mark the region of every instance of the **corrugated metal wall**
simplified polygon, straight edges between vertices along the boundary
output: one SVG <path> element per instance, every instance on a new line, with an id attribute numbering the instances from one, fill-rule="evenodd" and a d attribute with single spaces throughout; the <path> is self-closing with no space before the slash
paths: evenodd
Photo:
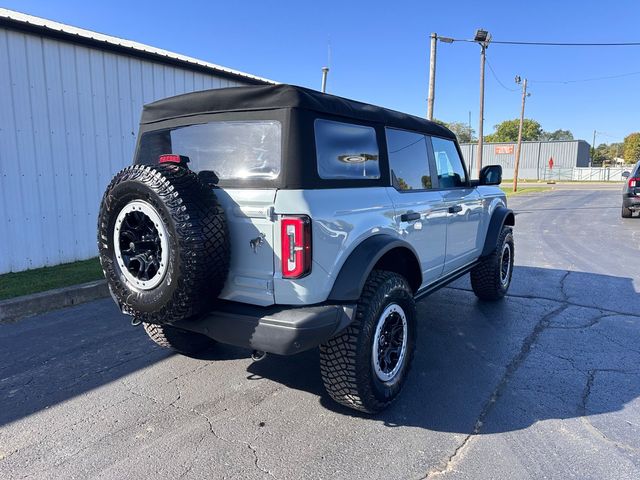
<path id="1" fill-rule="evenodd" d="M 540 142 L 523 142 L 522 146 L 519 169 L 519 178 L 538 179 L 543 178 L 550 158 L 554 159 L 554 168 L 585 167 L 589 165 L 589 144 L 581 140 L 574 141 Z M 503 169 L 503 178 L 508 179 L 513 177 L 516 143 L 484 143 L 483 148 L 483 165 L 501 165 Z M 462 144 L 461 148 L 466 164 L 470 167 L 470 171 L 475 172 L 475 162 L 477 155 L 477 144 Z M 505 151 L 503 147 L 513 146 L 513 153 L 496 153 L 500 151 Z"/>
<path id="2" fill-rule="evenodd" d="M 241 83 L 210 75 L 13 30 L 0 29 L 0 273 L 17 271 L 89 258 L 96 255 L 96 220 L 100 199 L 107 184 L 117 171 L 131 163 L 142 105 L 161 98 L 191 91 L 240 85 Z"/>

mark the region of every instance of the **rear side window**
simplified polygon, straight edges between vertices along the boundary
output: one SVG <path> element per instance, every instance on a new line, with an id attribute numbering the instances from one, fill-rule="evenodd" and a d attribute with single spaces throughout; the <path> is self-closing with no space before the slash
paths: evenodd
<path id="1" fill-rule="evenodd" d="M 465 186 L 467 182 L 466 174 L 461 160 L 455 145 L 453 141 L 436 137 L 432 137 L 432 142 L 440 188 L 449 188 Z"/>
<path id="2" fill-rule="evenodd" d="M 137 155 L 136 163 L 157 164 L 159 155 L 171 153 L 188 156 L 190 160 L 190 168 L 194 171 L 213 170 L 220 180 L 257 178 L 266 179 L 274 179 L 278 177 L 281 166 L 281 123 L 273 120 L 218 121 L 147 132 L 142 135 Z"/>
<path id="3" fill-rule="evenodd" d="M 375 129 L 370 127 L 321 119 L 316 119 L 314 123 L 318 174 L 323 179 L 380 179 L 379 154 Z"/>
<path id="4" fill-rule="evenodd" d="M 420 190 L 432 188 L 432 179 L 429 167 L 427 148 L 427 139 L 424 135 L 412 132 L 390 128 L 386 128 L 386 134 L 389 164 L 390 162 L 392 183 L 397 190 Z"/>

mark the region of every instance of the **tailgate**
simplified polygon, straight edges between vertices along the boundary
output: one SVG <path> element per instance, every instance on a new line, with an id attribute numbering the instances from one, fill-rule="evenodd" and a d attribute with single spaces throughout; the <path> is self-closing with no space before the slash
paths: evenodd
<path id="1" fill-rule="evenodd" d="M 216 194 L 225 211 L 230 235 L 231 254 L 230 271 L 220 298 L 264 306 L 274 304 L 273 280 L 274 270 L 274 256 L 273 243 L 274 237 L 273 206 L 277 189 L 217 189 Z"/>

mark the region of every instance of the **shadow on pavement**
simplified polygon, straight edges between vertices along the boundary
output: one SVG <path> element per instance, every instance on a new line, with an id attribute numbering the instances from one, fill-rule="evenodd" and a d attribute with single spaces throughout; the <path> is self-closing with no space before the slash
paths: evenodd
<path id="1" fill-rule="evenodd" d="M 148 337 L 141 326 L 132 327 L 129 318 L 119 313 L 111 298 L 56 311 L 34 318 L 11 324 L 0 324 L 0 425 L 4 425 L 119 379 L 133 372 L 144 369 L 170 357 L 172 353 L 155 345 Z M 248 357 L 248 352 L 226 346 L 203 352 L 198 359 L 214 361 Z"/>
<path id="2" fill-rule="evenodd" d="M 510 296 L 502 302 L 482 303 L 475 300 L 466 277 L 419 303 L 419 341 L 410 378 L 400 398 L 390 409 L 371 418 L 335 404 L 324 391 L 320 377 L 317 349 L 289 359 L 270 356 L 263 361 L 249 365 L 249 378 L 264 378 L 318 395 L 323 406 L 337 413 L 380 421 L 390 427 L 411 426 L 444 432 L 469 433 L 476 429 L 483 434 L 523 429 L 540 420 L 577 417 L 618 411 L 640 395 L 640 316 L 640 300 L 630 279 L 585 273 L 517 266 Z M 624 374 L 609 381 L 606 392 L 599 392 L 597 403 L 587 398 L 597 376 L 616 372 Z M 615 307 L 613 312 L 602 310 L 600 304 Z M 502 398 L 500 409 L 492 399 Z M 477 423 L 491 417 L 491 421 L 482 426 Z"/>
<path id="3" fill-rule="evenodd" d="M 584 412 L 601 413 L 617 411 L 640 395 L 640 316 L 640 298 L 629 278 L 517 266 L 510 296 L 500 303 L 479 303 L 468 289 L 468 280 L 462 279 L 419 303 L 419 335 L 418 348 L 408 384 L 399 400 L 390 409 L 371 418 L 390 427 L 411 426 L 439 431 L 468 433 L 485 417 L 495 415 L 481 433 L 522 429 L 541 419 L 580 417 Z M 78 306 L 15 324 L 0 325 L 0 425 L 4 425 L 166 360 L 172 354 L 153 345 L 141 328 L 131 328 L 128 319 L 118 313 L 110 298 L 85 306 Z M 263 378 L 317 395 L 325 408 L 346 415 L 359 415 L 330 401 L 321 383 L 317 349 L 291 357 L 270 356 L 248 367 L 247 383 Z M 198 357 L 205 361 L 247 359 L 248 351 L 220 345 Z M 598 391 L 598 402 L 589 402 L 589 394 L 606 384 L 606 392 Z M 502 409 L 493 407 L 492 396 L 501 398 Z M 627 372 L 636 372 L 631 381 Z"/>

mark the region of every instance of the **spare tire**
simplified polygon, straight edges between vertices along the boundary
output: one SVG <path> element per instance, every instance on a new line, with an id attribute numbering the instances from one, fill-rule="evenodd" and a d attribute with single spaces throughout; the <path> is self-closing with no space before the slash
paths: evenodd
<path id="1" fill-rule="evenodd" d="M 230 255 L 229 236 L 224 212 L 211 187 L 202 182 L 197 175 L 184 166 L 168 165 L 136 165 L 125 168 L 116 175 L 108 186 L 101 203 L 98 222 L 98 241 L 100 261 L 111 292 L 123 311 L 146 323 L 165 324 L 196 315 L 209 308 L 222 290 L 228 273 Z"/>

